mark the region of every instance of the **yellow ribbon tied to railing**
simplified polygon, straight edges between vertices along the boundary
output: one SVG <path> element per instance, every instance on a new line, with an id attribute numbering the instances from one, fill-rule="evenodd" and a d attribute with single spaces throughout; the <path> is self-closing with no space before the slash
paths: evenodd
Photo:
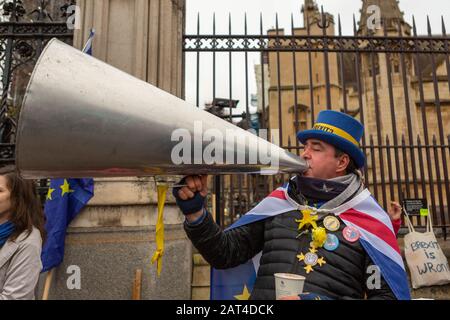
<path id="1" fill-rule="evenodd" d="M 168 191 L 168 185 L 158 185 L 157 188 L 158 215 L 157 219 L 156 228 L 156 250 L 152 258 L 151 263 L 153 264 L 157 261 L 157 273 L 159 277 L 162 270 L 162 259 L 164 252 L 164 231 L 163 212 L 166 199 L 167 189 Z"/>

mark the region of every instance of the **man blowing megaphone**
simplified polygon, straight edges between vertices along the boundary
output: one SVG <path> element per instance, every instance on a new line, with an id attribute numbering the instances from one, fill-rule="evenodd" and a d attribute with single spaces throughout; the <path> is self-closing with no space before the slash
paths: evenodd
<path id="1" fill-rule="evenodd" d="M 25 178 L 41 178 L 134 176 L 244 172 L 269 169 L 266 163 L 255 157 L 255 151 L 270 150 L 280 172 L 290 172 L 298 166 L 298 171 L 308 170 L 291 178 L 286 184 L 274 191 L 228 229 L 223 232 L 204 207 L 207 190 L 207 177 L 191 175 L 183 179 L 181 188 L 173 188 L 180 210 L 186 215 L 185 230 L 195 246 L 214 269 L 212 274 L 211 295 L 213 299 L 275 299 L 274 273 L 292 273 L 306 277 L 304 290 L 310 293 L 288 298 L 316 299 L 409 299 L 410 295 L 405 270 L 393 227 L 389 217 L 364 186 L 359 171 L 364 166 L 365 158 L 359 144 L 363 134 L 363 126 L 354 118 L 336 111 L 322 111 L 312 129 L 298 133 L 298 138 L 305 147 L 302 159 L 267 141 L 193 106 L 180 99 L 57 40 L 53 38 L 42 52 L 31 77 L 21 109 L 16 144 L 16 163 L 18 172 Z M 188 136 L 199 137 L 208 132 L 216 132 L 226 137 L 228 131 L 236 132 L 246 143 L 227 140 L 225 153 L 233 158 L 247 154 L 257 162 L 236 165 L 227 161 L 219 165 L 203 161 L 186 164 L 174 163 L 172 155 L 175 143 L 171 138 L 181 127 Z M 202 130 L 196 130 L 197 121 L 202 125 Z M 199 150 L 209 142 L 202 140 Z"/>
<path id="2" fill-rule="evenodd" d="M 211 286 L 212 299 L 248 298 L 253 299 L 275 299 L 274 273 L 294 273 L 305 277 L 304 292 L 297 296 L 288 296 L 283 299 L 410 299 L 404 268 L 390 219 L 364 186 L 359 170 L 364 166 L 365 157 L 359 145 L 364 128 L 357 120 L 345 114 L 334 111 L 322 111 L 312 129 L 298 133 L 298 138 L 305 148 L 301 156 L 310 164 L 308 170 L 291 178 L 284 186 L 277 189 L 231 227 L 224 231 L 216 224 L 204 205 L 208 190 L 206 175 L 193 175 L 185 177 L 181 182 L 184 187 L 173 188 L 173 192 L 181 211 L 186 215 L 185 230 L 194 245 L 214 269 Z M 250 262 L 254 267 L 255 274 L 240 287 L 235 280 L 226 280 L 225 273 Z"/>

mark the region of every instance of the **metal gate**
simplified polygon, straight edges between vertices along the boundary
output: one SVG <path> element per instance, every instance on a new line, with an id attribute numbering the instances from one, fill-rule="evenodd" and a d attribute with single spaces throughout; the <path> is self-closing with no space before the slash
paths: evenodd
<path id="1" fill-rule="evenodd" d="M 47 1 L 41 0 L 37 1 L 5 0 L 0 2 L 0 7 L 2 14 L 0 18 L 0 76 L 1 80 L 0 125 L 0 161 L 2 165 L 14 163 L 15 140 L 18 117 L 27 84 L 34 66 L 42 50 L 50 39 L 55 37 L 71 45 L 73 38 L 73 31 L 69 29 L 66 22 L 67 16 L 67 8 L 76 1 Z M 42 180 L 39 191 L 43 199 L 46 193 L 47 180 Z M 55 10 L 56 16 L 51 9 Z"/>
<path id="2" fill-rule="evenodd" d="M 418 36 L 414 22 L 412 28 L 402 20 L 381 20 L 381 29 L 368 33 L 353 20 L 354 35 L 342 36 L 340 18 L 336 26 L 339 34 L 334 34 L 334 19 L 322 11 L 311 18 L 305 17 L 305 28 L 294 28 L 294 22 L 288 36 L 278 26 L 278 18 L 275 19 L 275 29 L 265 32 L 261 17 L 259 34 L 248 35 L 246 19 L 241 33 L 233 35 L 230 16 L 228 34 L 216 34 L 216 25 L 214 16 L 212 33 L 200 35 L 200 17 L 196 34 L 184 35 L 185 61 L 190 54 L 196 62 L 195 74 L 196 84 L 196 101 L 199 106 L 199 91 L 207 92 L 213 103 L 207 107 L 230 121 L 237 117 L 242 119 L 239 125 L 249 123 L 250 77 L 248 54 L 258 53 L 260 62 L 255 71 L 260 80 L 257 85 L 261 107 L 257 113 L 260 128 L 269 128 L 271 137 L 278 135 L 278 145 L 300 155 L 302 148 L 294 134 L 311 126 L 320 110 L 329 109 L 340 110 L 355 117 L 365 125 L 365 135 L 361 144 L 368 162 L 364 170 L 365 183 L 385 210 L 391 200 L 401 201 L 406 198 L 427 198 L 434 220 L 434 226 L 445 236 L 450 223 L 449 207 L 450 199 L 449 169 L 450 153 L 450 86 L 449 42 L 443 20 L 440 35 L 433 35 L 430 26 L 426 36 Z M 215 177 L 212 209 L 216 214 L 216 220 L 223 226 L 227 226 L 246 212 L 272 190 L 287 180 L 287 176 L 264 177 L 251 175 Z M 245 114 L 233 114 L 232 107 L 236 104 L 233 92 L 233 80 L 245 76 Z M 229 86 L 227 114 L 218 112 L 215 105 L 217 88 L 222 85 Z M 217 67 L 224 64 L 228 65 L 228 78 L 217 79 Z M 232 67 L 235 59 L 245 59 L 245 69 L 236 72 Z M 424 226 L 423 217 L 414 217 L 414 224 L 419 227 Z M 205 69 L 211 74 L 210 81 L 203 81 L 201 74 Z"/>

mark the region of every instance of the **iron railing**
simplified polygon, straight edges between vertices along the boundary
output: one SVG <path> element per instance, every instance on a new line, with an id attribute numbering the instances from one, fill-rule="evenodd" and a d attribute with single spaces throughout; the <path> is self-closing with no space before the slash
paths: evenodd
<path id="1" fill-rule="evenodd" d="M 18 117 L 25 90 L 35 64 L 47 42 L 55 37 L 69 44 L 73 42 L 73 30 L 69 29 L 63 16 L 61 20 L 51 16 L 47 9 L 50 1 L 35 1 L 28 3 L 18 0 L 6 0 L 0 2 L 0 46 L 0 76 L 1 80 L 0 121 L 0 165 L 15 164 L 15 141 Z M 44 202 L 47 186 L 47 180 L 41 180 L 38 189 Z M 66 1 L 61 0 L 61 5 L 66 7 L 76 2 L 70 0 Z M 64 16 L 62 8 L 60 13 Z"/>
<path id="2" fill-rule="evenodd" d="M 197 34 L 184 35 L 185 60 L 188 55 L 195 55 L 196 65 L 195 74 L 185 76 L 196 79 L 196 104 L 200 103 L 200 90 L 214 100 L 219 85 L 229 86 L 228 100 L 234 100 L 233 83 L 237 77 L 245 76 L 245 115 L 249 115 L 249 91 L 250 73 L 248 69 L 248 54 L 259 53 L 261 82 L 258 84 L 262 108 L 259 112 L 262 127 L 271 129 L 271 136 L 276 131 L 279 137 L 279 145 L 299 155 L 302 149 L 294 134 L 313 123 L 319 110 L 337 109 L 353 115 L 365 125 L 366 133 L 361 144 L 368 160 L 364 172 L 365 182 L 381 205 L 387 210 L 391 200 L 401 201 L 406 198 L 428 198 L 435 225 L 445 237 L 450 224 L 449 204 L 450 200 L 449 168 L 450 154 L 450 128 L 444 119 L 450 119 L 450 73 L 449 52 L 450 40 L 446 33 L 444 20 L 440 36 L 433 35 L 428 20 L 428 35 L 419 37 L 414 20 L 411 34 L 405 34 L 406 25 L 397 20 L 389 24 L 383 21 L 382 34 L 363 35 L 353 20 L 354 36 L 342 36 L 340 18 L 337 25 L 338 35 L 328 35 L 329 20 L 322 11 L 321 18 L 315 21 L 321 30 L 322 34 L 311 34 L 309 20 L 301 35 L 291 19 L 291 35 L 285 35 L 278 26 L 278 16 L 275 21 L 275 28 L 266 34 L 260 18 L 260 34 L 248 36 L 246 16 L 242 34 L 232 34 L 231 15 L 229 21 L 228 34 L 216 34 L 216 24 L 214 15 L 212 34 L 200 35 L 200 17 L 197 22 Z M 224 226 L 228 225 L 246 212 L 273 189 L 285 181 L 287 176 L 260 177 L 249 175 L 216 177 L 214 185 L 216 220 Z M 313 54 L 322 56 L 324 99 L 320 102 L 316 99 L 314 75 L 315 64 Z M 219 64 L 228 64 L 228 79 L 218 84 L 217 69 Z M 232 67 L 237 56 L 245 60 L 245 69 L 236 74 Z M 207 88 L 201 78 L 201 68 L 211 73 L 212 82 Z M 286 99 L 293 107 L 294 125 L 286 126 L 291 120 L 286 109 Z M 339 78 L 337 99 L 333 89 L 332 77 Z M 424 227 L 424 220 L 419 217 L 414 219 L 415 226 Z M 212 63 L 208 66 L 202 61 L 208 54 Z M 308 93 L 308 98 L 300 97 L 301 90 Z M 229 109 L 229 121 L 233 121 L 233 110 Z M 270 81 L 265 80 L 268 69 L 270 73 Z M 307 82 L 299 79 L 307 73 Z M 372 124 L 366 123 L 370 115 Z M 223 53 L 229 53 L 226 59 Z M 298 60 L 301 54 L 304 60 Z M 447 74 L 441 74 L 443 68 Z"/>

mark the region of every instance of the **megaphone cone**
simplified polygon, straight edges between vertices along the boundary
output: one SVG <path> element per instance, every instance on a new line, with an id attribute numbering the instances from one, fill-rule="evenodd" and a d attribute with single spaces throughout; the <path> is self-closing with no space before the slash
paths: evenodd
<path id="1" fill-rule="evenodd" d="M 277 172 L 302 172 L 307 166 L 304 160 L 249 132 L 195 107 L 180 99 L 57 40 L 53 38 L 45 48 L 34 69 L 24 100 L 19 120 L 16 147 L 16 165 L 21 175 L 28 178 L 143 176 L 171 174 L 189 174 L 254 173 L 266 170 Z"/>

